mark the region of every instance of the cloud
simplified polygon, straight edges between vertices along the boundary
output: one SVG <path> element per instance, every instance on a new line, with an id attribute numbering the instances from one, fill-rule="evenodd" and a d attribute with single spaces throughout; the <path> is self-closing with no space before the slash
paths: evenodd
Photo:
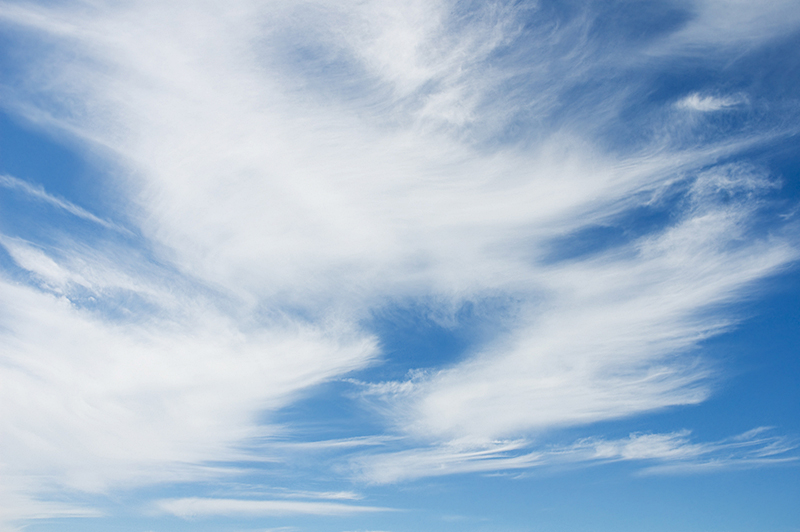
<path id="1" fill-rule="evenodd" d="M 30 479 L 20 478 L 11 474 L 3 467 L 0 471 L 3 475 L 3 482 L 0 486 L 0 497 L 4 503 L 0 507 L 0 522 L 3 526 L 3 529 L 15 532 L 25 527 L 17 527 L 12 524 L 31 519 L 84 518 L 98 518 L 104 515 L 102 511 L 84 504 L 67 502 L 63 500 L 46 500 L 42 497 L 30 496 L 34 494 L 40 495 L 38 485 Z"/>
<path id="2" fill-rule="evenodd" d="M 265 498 L 296 499 L 306 499 L 352 501 L 359 500 L 364 497 L 358 493 L 351 491 L 323 491 L 282 489 L 268 486 L 244 484 L 234 484 L 232 487 L 229 483 L 227 490 L 231 493 L 237 493 L 250 498 L 261 497 Z"/>
<path id="3" fill-rule="evenodd" d="M 328 440 L 305 442 L 288 442 L 272 441 L 268 444 L 274 448 L 278 448 L 285 447 L 302 451 L 311 451 L 335 449 L 344 449 L 368 446 L 377 446 L 384 445 L 388 442 L 399 438 L 396 436 L 391 436 L 383 435 L 381 436 L 368 436 Z"/>
<path id="4" fill-rule="evenodd" d="M 396 454 L 376 454 L 363 466 L 365 479 L 380 483 L 436 474 L 527 468 L 552 461 L 556 451 L 528 449 L 527 437 L 555 427 L 583 425 L 705 400 L 716 369 L 695 350 L 699 342 L 734 326 L 736 319 L 720 309 L 756 291 L 759 281 L 786 269 L 798 258 L 797 239 L 787 227 L 759 215 L 759 206 L 778 185 L 767 170 L 739 161 L 742 150 L 763 144 L 777 134 L 769 127 L 720 132 L 708 123 L 688 132 L 672 104 L 664 104 L 645 127 L 626 133 L 642 139 L 619 150 L 608 137 L 632 95 L 649 91 L 638 71 L 656 52 L 696 43 L 704 26 L 715 30 L 701 42 L 711 46 L 769 38 L 767 29 L 795 27 L 787 2 L 758 8 L 765 16 L 750 34 L 743 19 L 714 19 L 728 4 L 699 2 L 692 23 L 644 51 L 620 53 L 591 40 L 591 13 L 562 22 L 546 12 L 493 4 L 467 13 L 451 2 L 236 2 L 226 7 L 177 0 L 128 4 L 0 4 L 0 18 L 28 53 L 14 84 L 3 83 L 5 107 L 44 128 L 69 133 L 83 149 L 107 156 L 114 199 L 143 238 L 129 249 L 93 247 L 77 234 L 53 245 L 7 235 L 0 242 L 31 281 L 23 285 L 0 279 L 0 341 L 3 345 L 0 445 L 8 479 L 41 478 L 41 483 L 13 489 L 31 500 L 55 488 L 101 492 L 121 487 L 237 474 L 235 468 L 207 466 L 241 458 L 248 444 L 270 435 L 269 417 L 310 387 L 377 362 L 379 340 L 362 326 L 379 308 L 418 300 L 442 314 L 467 302 L 499 297 L 513 308 L 493 336 L 452 362 L 404 381 L 367 384 L 363 403 L 377 406 L 392 434 L 287 445 L 300 452 L 378 446 L 396 437 L 412 447 Z M 346 514 L 381 509 L 327 502 L 186 498 L 160 501 L 162 511 L 177 515 Z M 561 454 L 607 453 L 584 461 L 627 459 L 652 453 L 707 453 L 677 435 L 638 436 L 626 442 L 594 442 Z M 573 243 L 584 230 L 600 225 L 626 229 L 623 242 L 566 257 L 551 256 L 554 243 Z M 7 175 L 0 183 L 87 221 L 109 225 L 92 213 Z M 738 97 L 696 92 L 674 104 L 685 110 L 712 112 L 739 105 Z M 634 227 L 624 216 L 646 210 L 663 218 L 655 227 Z"/>
<path id="5" fill-rule="evenodd" d="M 299 498 L 318 499 L 343 500 L 358 500 L 362 498 L 362 496 L 352 491 L 329 491 L 325 492 L 305 491 L 291 491 L 281 494 L 285 497 Z"/>
<path id="6" fill-rule="evenodd" d="M 211 516 L 265 516 L 300 515 L 342 516 L 363 513 L 369 513 L 390 511 L 393 509 L 368 506 L 350 505 L 337 503 L 277 500 L 253 500 L 202 498 L 182 498 L 157 501 L 156 505 L 159 510 L 183 518 Z"/>
<path id="7" fill-rule="evenodd" d="M 424 477 L 441 476 L 464 473 L 489 472 L 504 470 L 526 469 L 541 463 L 543 456 L 538 451 L 524 454 L 514 452 L 525 448 L 525 441 L 495 442 L 477 446 L 462 442 L 455 441 L 431 448 L 418 448 L 390 453 L 384 453 L 354 458 L 352 464 L 358 478 L 374 483 L 381 484 L 411 480 Z"/>
<path id="8" fill-rule="evenodd" d="M 745 49 L 760 45 L 765 41 L 781 38 L 796 29 L 800 20 L 792 0 L 780 0 L 773 2 L 764 10 L 760 6 L 741 0 L 702 0 L 692 3 L 691 10 L 692 16 L 690 21 L 679 31 L 670 36 L 667 42 L 673 51 L 701 53 L 714 49 L 718 50 L 722 47 L 732 47 L 736 49 Z"/>
<path id="9" fill-rule="evenodd" d="M 90 284 L 80 275 L 66 270 L 57 263 L 42 250 L 21 239 L 4 237 L 0 236 L 0 242 L 15 262 L 22 268 L 34 274 L 44 282 L 46 286 L 56 289 L 60 289 L 72 283 L 86 287 Z"/>
<path id="10" fill-rule="evenodd" d="M 739 97 L 716 97 L 708 95 L 702 96 L 696 92 L 687 96 L 676 103 L 677 108 L 705 112 L 712 112 L 736 106 L 744 103 L 744 99 Z"/>
<path id="11" fill-rule="evenodd" d="M 656 434 L 634 433 L 623 439 L 609 440 L 598 438 L 587 438 L 565 446 L 549 446 L 535 445 L 523 440 L 489 442 L 477 445 L 466 441 L 453 441 L 433 447 L 358 456 L 352 459 L 352 470 L 363 480 L 379 484 L 392 483 L 428 477 L 479 472 L 518 471 L 536 468 L 580 465 L 585 466 L 632 460 L 641 465 L 639 475 L 674 474 L 691 474 L 756 467 L 784 465 L 798 460 L 796 443 L 779 436 L 770 436 L 763 433 L 768 429 L 759 428 L 735 437 L 713 442 L 696 443 L 691 441 L 689 431 Z"/>
<path id="12" fill-rule="evenodd" d="M 452 439 L 494 439 L 515 438 L 532 431 L 623 417 L 668 406 L 701 402 L 708 395 L 707 380 L 713 370 L 693 355 L 692 349 L 698 342 L 733 325 L 723 314 L 707 311 L 746 293 L 747 284 L 779 270 L 798 257 L 794 246 L 756 239 L 741 245 L 747 211 L 740 203 L 718 204 L 707 196 L 720 187 L 733 192 L 760 180 L 745 174 L 726 187 L 724 178 L 700 177 L 692 190 L 695 195 L 703 194 L 702 208 L 688 211 L 685 218 L 659 234 L 650 235 L 587 259 L 559 263 L 539 269 L 539 279 L 547 287 L 536 304 L 520 311 L 520 323 L 514 331 L 454 366 L 402 383 L 383 384 L 385 400 L 401 430 L 431 438 Z M 370 395 L 381 389 L 370 387 Z"/>
<path id="13" fill-rule="evenodd" d="M 39 186 L 35 186 L 25 181 L 9 175 L 0 175 L 0 186 L 21 191 L 29 197 L 48 204 L 57 208 L 65 211 L 72 215 L 116 231 L 130 233 L 129 231 L 111 222 L 99 218 L 88 211 L 70 202 L 47 193 L 43 187 Z"/>
<path id="14" fill-rule="evenodd" d="M 184 303 L 192 307 L 186 322 L 113 324 L 77 307 L 66 298 L 3 282 L 0 294 L 3 344 L 7 346 L 2 373 L 9 385 L 3 387 L 3 456 L 16 458 L 5 464 L 6 477 L 25 476 L 47 471 L 54 484 L 87 491 L 101 491 L 118 484 L 135 485 L 156 481 L 212 477 L 232 473 L 203 466 L 203 462 L 235 454 L 234 444 L 259 433 L 252 420 L 258 411 L 277 408 L 301 389 L 364 363 L 375 354 L 372 339 L 353 337 L 351 343 L 335 332 L 313 331 L 292 322 L 248 335 L 211 307 L 203 307 L 199 301 Z M 45 327 L 48 335 L 38 333 Z"/>

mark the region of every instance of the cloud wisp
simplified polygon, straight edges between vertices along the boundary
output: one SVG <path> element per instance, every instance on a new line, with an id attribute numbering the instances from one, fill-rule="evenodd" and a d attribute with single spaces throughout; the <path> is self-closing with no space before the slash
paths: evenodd
<path id="1" fill-rule="evenodd" d="M 588 438 L 567 446 L 537 446 L 523 440 L 490 442 L 482 445 L 454 441 L 436 447 L 354 457 L 350 465 L 357 476 L 367 482 L 382 484 L 455 474 L 534 470 L 558 467 L 588 466 L 627 461 L 640 464 L 640 475 L 693 474 L 747 468 L 784 465 L 797 462 L 797 444 L 782 437 L 764 434 L 766 429 L 759 428 L 735 437 L 715 442 L 693 443 L 689 431 L 659 434 L 630 434 L 627 438 L 615 440 Z"/>
<path id="2" fill-rule="evenodd" d="M 39 186 L 35 186 L 21 179 L 8 175 L 0 175 L 0 187 L 17 190 L 22 192 L 31 198 L 46 203 L 77 217 L 116 231 L 130 234 L 131 232 L 111 222 L 99 218 L 90 212 L 70 202 L 47 193 L 43 187 Z"/>
<path id="3" fill-rule="evenodd" d="M 208 516 L 274 516 L 297 515 L 341 516 L 363 513 L 386 512 L 392 509 L 378 507 L 315 501 L 259 500 L 233 499 L 199 498 L 181 498 L 158 501 L 156 505 L 160 511 L 184 518 L 192 518 Z"/>
<path id="4" fill-rule="evenodd" d="M 693 93 L 676 103 L 676 108 L 685 109 L 703 112 L 711 112 L 733 107 L 744 103 L 744 99 L 730 96 L 721 98 L 708 95 L 702 96 L 696 93 Z"/>
<path id="5" fill-rule="evenodd" d="M 785 1 L 767 9 L 753 29 L 738 19 L 715 20 L 710 14 L 727 10 L 725 2 L 699 2 L 695 19 L 651 42 L 605 47 L 593 40 L 591 9 L 567 21 L 543 7 L 500 3 L 469 10 L 453 2 L 264 2 L 237 0 L 224 6 L 179 0 L 167 3 L 0 3 L 0 24 L 13 30 L 30 60 L 16 67 L 14 82 L 2 85 L 6 108 L 44 127 L 69 133 L 84 149 L 105 153 L 116 198 L 145 244 L 118 254 L 74 235 L 54 245 L 3 233 L 0 241 L 15 267 L 30 275 L 26 284 L 0 277 L 0 377 L 2 489 L 28 501 L 60 489 L 100 493 L 123 487 L 236 474 L 207 464 L 237 461 L 248 443 L 271 435 L 270 416 L 316 385 L 380 363 L 380 340 L 363 325 L 380 309 L 416 300 L 439 312 L 498 297 L 513 308 L 498 330 L 457 359 L 400 381 L 363 383 L 361 401 L 381 414 L 386 433 L 291 446 L 298 452 L 333 448 L 353 450 L 395 439 L 411 446 L 402 452 L 355 454 L 361 478 L 378 484 L 438 474 L 523 469 L 558 460 L 579 464 L 632 459 L 663 461 L 652 468 L 710 467 L 730 451 L 738 463 L 775 463 L 769 441 L 747 436 L 738 452 L 733 442 L 690 443 L 687 433 L 636 435 L 617 441 L 589 439 L 567 449 L 537 449 L 525 442 L 541 431 L 627 417 L 706 400 L 717 369 L 695 349 L 703 340 L 730 329 L 739 319 L 724 307 L 756 293 L 759 281 L 790 268 L 800 253 L 792 226 L 765 211 L 781 180 L 742 154 L 784 132 L 764 118 L 727 130 L 712 119 L 722 111 L 735 114 L 749 102 L 745 94 L 690 90 L 654 105 L 626 143 L 612 136 L 663 56 L 695 48 L 705 26 L 715 33 L 701 43 L 714 59 L 735 43 L 765 43 L 769 28 L 797 27 Z M 187 497 L 161 500 L 160 510 L 175 515 L 340 515 L 386 509 L 336 502 Z M 0 175 L 0 184 L 79 218 L 117 230 L 116 226 L 23 180 Z M 612 243 L 591 236 L 596 229 L 620 230 Z M 48 514 L 45 507 L 10 514 L 16 519 Z M 742 31 L 726 37 L 718 30 L 723 22 Z"/>

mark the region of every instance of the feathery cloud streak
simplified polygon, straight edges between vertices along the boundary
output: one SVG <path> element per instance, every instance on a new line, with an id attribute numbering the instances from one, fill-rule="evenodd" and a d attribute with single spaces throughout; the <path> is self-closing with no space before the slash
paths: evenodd
<path id="1" fill-rule="evenodd" d="M 73 215 L 98 224 L 104 227 L 120 231 L 125 231 L 105 220 L 99 218 L 82 208 L 74 204 L 51 195 L 46 192 L 43 187 L 35 187 L 20 179 L 7 175 L 0 175 L 0 186 L 11 189 L 16 189 L 36 199 L 47 203 L 64 210 Z"/>
<path id="2" fill-rule="evenodd" d="M 160 510 L 181 517 L 194 517 L 198 516 L 242 514 L 251 515 L 277 515 L 306 514 L 330 516 L 386 511 L 391 509 L 384 508 L 325 502 L 270 500 L 210 499 L 206 498 L 184 498 L 179 499 L 159 501 L 157 505 Z"/>
<path id="3" fill-rule="evenodd" d="M 764 434 L 766 429 L 760 428 L 725 440 L 716 442 L 691 443 L 688 431 L 664 434 L 630 434 L 628 438 L 616 440 L 588 438 L 566 446 L 535 447 L 525 440 L 488 442 L 480 446 L 464 441 L 454 441 L 435 447 L 355 457 L 350 464 L 357 476 L 365 481 L 379 484 L 405 481 L 427 477 L 480 472 L 513 471 L 582 465 L 593 465 L 621 461 L 632 461 L 645 465 L 640 471 L 640 475 L 703 473 L 731 469 L 782 465 L 799 460 L 792 452 L 798 445 L 783 438 Z"/>

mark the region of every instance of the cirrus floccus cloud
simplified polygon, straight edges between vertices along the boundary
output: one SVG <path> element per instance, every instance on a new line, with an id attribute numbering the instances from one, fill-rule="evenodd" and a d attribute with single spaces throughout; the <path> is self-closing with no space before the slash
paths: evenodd
<path id="1" fill-rule="evenodd" d="M 748 325 L 741 303 L 759 300 L 769 279 L 793 274 L 800 251 L 795 207 L 797 175 L 786 162 L 800 116 L 797 55 L 775 59 L 800 32 L 800 12 L 793 1 L 756 6 L 739 1 L 651 2 L 292 2 L 145 2 L 2 2 L 2 111 L 16 127 L 67 149 L 93 170 L 82 175 L 51 164 L 44 172 L 23 166 L 0 168 L 2 271 L 0 278 L 0 433 L 0 525 L 11 527 L 47 526 L 43 519 L 113 519 L 116 511 L 148 515 L 150 519 L 265 518 L 262 528 L 279 527 L 295 516 L 325 517 L 338 529 L 402 527 L 411 510 L 380 492 L 414 482 L 636 463 L 638 476 L 794 467 L 795 445 L 787 428 L 754 426 L 705 440 L 697 416 L 671 425 L 642 422 L 664 412 L 685 412 L 714 399 L 735 369 L 704 351 L 706 343 Z M 410 316 L 452 342 L 420 351 L 415 342 L 389 349 L 391 328 Z M 137 490 L 144 499 L 121 510 L 103 501 Z M 627 436 L 608 436 L 611 422 Z"/>

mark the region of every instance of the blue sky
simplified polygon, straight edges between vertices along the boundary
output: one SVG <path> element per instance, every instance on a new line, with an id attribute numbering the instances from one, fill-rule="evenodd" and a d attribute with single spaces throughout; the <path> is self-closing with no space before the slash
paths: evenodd
<path id="1" fill-rule="evenodd" d="M 703 0 L 674 2 L 230 1 L 70 1 L 0 3 L 0 529 L 35 531 L 227 532 L 594 531 L 719 532 L 800 531 L 800 361 L 800 273 L 800 155 L 800 11 L 794 1 Z"/>

